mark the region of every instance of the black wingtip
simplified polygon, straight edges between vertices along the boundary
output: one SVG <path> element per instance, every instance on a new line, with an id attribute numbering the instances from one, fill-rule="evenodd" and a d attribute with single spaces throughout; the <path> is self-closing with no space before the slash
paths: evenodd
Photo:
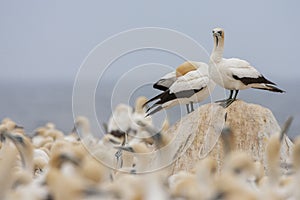
<path id="1" fill-rule="evenodd" d="M 277 86 L 276 85 L 274 82 L 273 82 L 267 79 L 262 75 L 259 75 L 261 76 L 255 78 L 251 77 L 240 77 L 234 74 L 233 73 L 232 77 L 237 80 L 240 80 L 243 84 L 247 85 L 252 84 L 268 84 Z"/>

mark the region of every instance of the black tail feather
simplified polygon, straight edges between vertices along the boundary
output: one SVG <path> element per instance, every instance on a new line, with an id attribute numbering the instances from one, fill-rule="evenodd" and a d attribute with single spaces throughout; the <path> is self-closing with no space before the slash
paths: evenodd
<path id="1" fill-rule="evenodd" d="M 257 89 L 266 90 L 274 92 L 285 93 L 285 91 L 278 88 L 273 85 L 266 84 L 261 87 L 257 86 L 258 87 L 253 86 L 252 88 Z"/>
<path id="2" fill-rule="evenodd" d="M 148 112 L 155 107 L 159 105 L 157 101 L 156 103 L 155 103 L 151 106 L 147 108 L 146 112 Z"/>
<path id="3" fill-rule="evenodd" d="M 162 93 L 152 98 L 143 104 L 142 107 L 144 107 L 149 103 L 153 101 L 161 98 L 162 97 L 164 93 Z M 148 109 L 147 112 L 149 109 L 148 107 Z M 151 105 L 151 107 L 152 107 L 152 106 Z"/>
<path id="4" fill-rule="evenodd" d="M 162 106 L 158 106 L 158 107 L 154 109 L 154 110 L 149 113 L 147 113 L 147 115 L 145 117 L 152 115 L 159 111 L 163 109 L 163 107 Z"/>

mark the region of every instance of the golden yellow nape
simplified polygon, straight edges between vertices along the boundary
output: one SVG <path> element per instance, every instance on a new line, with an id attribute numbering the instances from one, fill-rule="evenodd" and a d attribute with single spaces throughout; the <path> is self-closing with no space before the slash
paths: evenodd
<path id="1" fill-rule="evenodd" d="M 149 100 L 144 96 L 140 96 L 136 99 L 135 104 L 135 112 L 140 113 L 144 113 L 144 106 L 143 108 L 144 104 Z"/>
<path id="2" fill-rule="evenodd" d="M 196 70 L 197 70 L 197 67 L 190 62 L 184 62 L 184 63 L 177 67 L 176 70 L 176 77 L 179 77 L 184 75 L 191 71 Z"/>

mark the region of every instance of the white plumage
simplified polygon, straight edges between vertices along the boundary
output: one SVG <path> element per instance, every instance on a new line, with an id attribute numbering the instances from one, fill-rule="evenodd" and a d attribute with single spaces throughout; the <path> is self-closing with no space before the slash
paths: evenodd
<path id="1" fill-rule="evenodd" d="M 176 93 L 189 89 L 199 89 L 204 88 L 209 84 L 209 80 L 207 68 L 206 69 L 206 64 L 197 69 L 198 70 L 191 71 L 185 75 L 177 78 L 177 80 L 171 85 L 170 90 L 171 93 Z M 197 63 L 197 64 L 201 64 L 200 63 Z M 202 64 L 204 64 L 205 63 L 201 63 Z"/>
<path id="2" fill-rule="evenodd" d="M 230 95 L 228 99 L 220 101 L 218 102 L 223 102 L 222 106 L 226 107 L 230 105 L 236 98 L 239 90 L 251 88 L 267 90 L 274 92 L 284 92 L 284 91 L 274 86 L 277 85 L 267 79 L 259 72 L 252 66 L 247 61 L 235 58 L 227 59 L 223 58 L 224 44 L 224 30 L 220 28 L 213 29 L 214 44 L 214 48 L 210 60 L 210 74 L 215 83 L 226 89 L 230 90 Z M 235 89 L 235 94 L 233 98 L 233 92 Z"/>
<path id="3" fill-rule="evenodd" d="M 144 108 L 143 107 L 144 103 L 147 101 L 146 97 L 141 96 L 136 99 L 134 110 L 131 106 L 124 104 L 119 104 L 115 109 L 112 115 L 109 120 L 108 125 L 108 133 L 109 133 L 117 137 L 122 137 L 125 135 L 123 134 L 143 135 L 144 129 L 144 128 L 138 125 L 137 122 L 141 121 L 145 124 L 147 124 L 152 125 L 152 121 L 151 117 L 147 117 L 145 118 L 146 113 Z"/>
<path id="4" fill-rule="evenodd" d="M 238 78 L 242 78 L 246 77 L 255 79 L 261 77 L 262 75 L 253 67 L 247 62 L 246 61 L 234 58 L 230 58 L 232 59 L 222 59 L 222 61 L 217 64 L 217 67 L 215 67 L 211 70 L 212 72 L 212 77 L 215 82 L 221 86 L 227 89 L 232 90 L 240 90 L 249 88 L 253 85 L 250 85 L 252 84 L 246 85 L 242 82 L 237 80 L 232 76 L 237 76 Z"/>
<path id="5" fill-rule="evenodd" d="M 176 105 L 180 104 L 184 104 L 195 103 L 202 101 L 208 97 L 209 93 L 213 90 L 215 85 L 212 80 L 209 79 L 208 66 L 207 64 L 200 62 L 188 61 L 179 66 L 173 74 L 176 74 L 176 79 L 169 88 L 160 94 L 154 97 L 145 103 L 147 104 L 153 101 L 158 100 L 147 110 L 149 111 L 154 108 L 154 110 L 148 113 L 148 115 L 152 115 L 162 109 L 169 108 Z"/>
<path id="6" fill-rule="evenodd" d="M 108 132 L 112 134 L 121 137 L 119 136 L 123 135 L 130 129 L 131 125 L 131 118 L 133 110 L 132 107 L 129 106 L 125 104 L 119 104 L 115 109 L 113 113 L 108 122 Z"/>

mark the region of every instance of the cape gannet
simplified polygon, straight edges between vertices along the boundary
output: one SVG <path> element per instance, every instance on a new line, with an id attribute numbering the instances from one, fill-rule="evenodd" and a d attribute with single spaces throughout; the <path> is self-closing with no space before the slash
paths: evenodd
<path id="1" fill-rule="evenodd" d="M 195 67 L 195 66 L 189 64 L 189 62 L 184 62 L 186 63 L 181 64 L 176 70 L 165 75 L 159 80 L 155 83 L 153 84 L 153 88 L 163 91 L 167 91 L 176 80 L 178 75 L 183 75 L 187 73 L 188 71 L 197 69 Z M 189 102 L 189 104 L 186 104 L 187 113 L 189 113 L 194 110 L 193 107 L 193 102 Z"/>
<path id="2" fill-rule="evenodd" d="M 238 94 L 239 90 L 251 88 L 267 90 L 274 92 L 278 92 L 282 93 L 284 91 L 274 86 L 277 85 L 267 79 L 259 72 L 245 60 L 234 58 L 227 59 L 223 58 L 224 44 L 224 30 L 221 28 L 216 28 L 212 30 L 214 41 L 214 47 L 210 59 L 210 74 L 213 81 L 222 87 L 226 89 L 230 90 L 230 95 L 228 99 L 222 100 L 217 102 L 222 102 L 222 106 L 227 107 L 235 100 Z M 233 91 L 235 91 L 234 97 L 233 95 Z"/>
<path id="3" fill-rule="evenodd" d="M 108 122 L 108 133 L 111 134 L 116 137 L 125 137 L 129 130 L 130 130 L 131 124 L 131 118 L 133 111 L 132 107 L 129 106 L 125 104 L 119 104 L 115 109 L 112 114 Z"/>
<path id="4" fill-rule="evenodd" d="M 196 103 L 202 101 L 208 97 L 209 93 L 213 90 L 215 85 L 213 81 L 209 77 L 208 69 L 208 65 L 202 62 L 187 61 L 181 65 L 176 69 L 176 79 L 169 88 L 160 94 L 154 97 L 145 103 L 146 105 L 153 101 L 157 100 L 153 105 L 149 107 L 147 115 L 151 115 L 163 109 L 169 108 L 174 106 L 178 104 L 186 104 L 189 113 L 188 105 L 189 103 Z M 191 111 L 194 111 L 192 104 L 191 105 Z M 150 112 L 148 112 L 152 109 L 155 109 Z"/>

